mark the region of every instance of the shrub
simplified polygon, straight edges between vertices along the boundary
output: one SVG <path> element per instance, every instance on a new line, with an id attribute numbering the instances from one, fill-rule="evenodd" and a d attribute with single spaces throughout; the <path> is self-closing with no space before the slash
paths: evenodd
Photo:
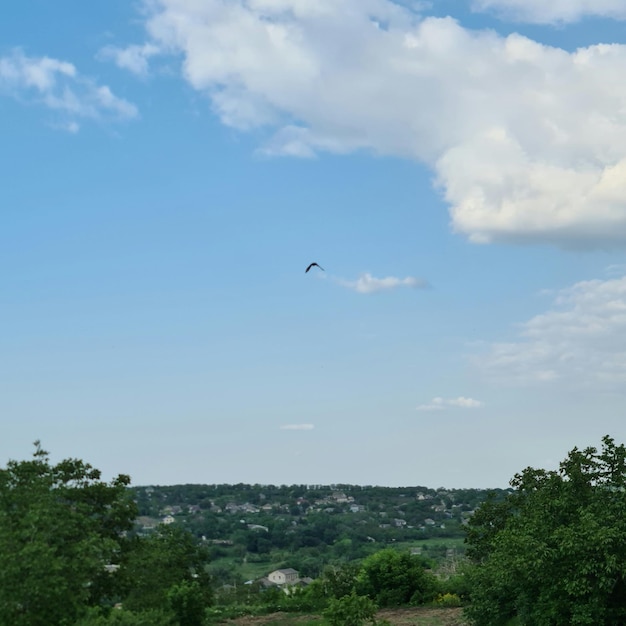
<path id="1" fill-rule="evenodd" d="M 354 590 L 351 594 L 338 599 L 331 599 L 327 608 L 323 614 L 331 626 L 361 626 L 367 622 L 376 623 L 375 616 L 378 607 L 371 599 L 365 596 L 358 596 Z"/>
<path id="2" fill-rule="evenodd" d="M 357 590 L 362 594 L 373 598 L 379 606 L 398 606 L 407 604 L 418 605 L 432 601 L 436 595 L 437 583 L 433 575 L 425 571 L 424 562 L 418 557 L 405 553 L 400 553 L 392 549 L 385 549 L 374 554 L 364 560 L 357 581 Z"/>
<path id="3" fill-rule="evenodd" d="M 435 604 L 442 607 L 457 607 L 461 606 L 462 602 L 458 595 L 451 593 L 445 593 L 439 595 L 435 600 Z"/>

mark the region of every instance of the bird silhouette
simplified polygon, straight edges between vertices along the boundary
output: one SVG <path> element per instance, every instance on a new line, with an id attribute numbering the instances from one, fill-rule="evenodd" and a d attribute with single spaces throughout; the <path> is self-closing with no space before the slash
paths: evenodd
<path id="1" fill-rule="evenodd" d="M 313 262 L 306 268 L 305 273 L 308 273 L 311 268 L 314 267 L 314 266 L 319 268 L 320 270 L 325 271 L 318 263 L 314 262 Z"/>

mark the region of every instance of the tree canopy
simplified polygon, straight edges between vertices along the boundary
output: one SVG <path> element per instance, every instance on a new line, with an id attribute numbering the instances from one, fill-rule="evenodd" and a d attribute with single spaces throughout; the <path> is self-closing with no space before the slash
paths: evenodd
<path id="1" fill-rule="evenodd" d="M 211 601 L 210 581 L 205 566 L 208 562 L 208 555 L 205 549 L 199 547 L 191 534 L 180 527 L 172 526 L 161 526 L 151 536 L 144 538 L 134 537 L 120 570 L 121 585 L 124 591 L 124 607 L 133 610 L 157 609 L 170 604 L 173 608 L 186 607 L 196 601 L 207 607 Z"/>
<path id="2" fill-rule="evenodd" d="M 68 459 L 54 465 L 37 441 L 33 459 L 21 462 L 9 461 L 6 468 L 0 470 L 0 625 L 23 626 L 61 626 L 77 624 L 177 624 L 181 626 L 198 626 L 203 623 L 205 609 L 211 604 L 211 588 L 206 568 L 208 555 L 192 535 L 181 527 L 160 526 L 147 538 L 132 533 L 137 513 L 128 475 L 120 475 L 108 483 L 101 480 L 100 471 L 78 459 Z M 111 610 L 114 605 L 123 606 L 123 611 Z"/>
<path id="3" fill-rule="evenodd" d="M 425 571 L 426 565 L 420 557 L 412 555 L 407 552 L 402 553 L 392 549 L 384 549 L 369 556 L 362 563 L 357 579 L 357 589 L 361 594 L 369 596 L 380 606 L 398 606 L 406 604 L 422 604 L 434 598 L 436 586 L 434 577 Z"/>
<path id="4" fill-rule="evenodd" d="M 487 501 L 470 521 L 468 536 L 468 554 L 474 565 L 470 571 L 471 604 L 466 611 L 477 626 L 498 626 L 516 615 L 521 623 L 537 626 L 606 625 L 626 623 L 626 448 L 606 435 L 600 451 L 591 446 L 583 450 L 574 447 L 556 472 L 528 468 L 513 478 L 511 484 L 515 491 L 501 502 Z"/>
<path id="5" fill-rule="evenodd" d="M 124 532 L 131 529 L 136 513 L 136 508 L 127 490 L 130 478 L 122 474 L 109 483 L 101 481 L 99 471 L 79 460 L 68 459 L 52 466 L 47 452 L 37 442 L 32 461 L 11 461 L 0 472 L 0 623 L 15 626 L 51 626 L 76 617 L 84 607 L 101 603 L 111 590 L 110 575 L 105 566 L 117 563 L 121 555 Z"/>

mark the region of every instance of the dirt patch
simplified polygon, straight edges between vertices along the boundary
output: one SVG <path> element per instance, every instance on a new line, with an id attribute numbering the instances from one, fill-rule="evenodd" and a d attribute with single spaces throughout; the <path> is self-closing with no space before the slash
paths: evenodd
<path id="1" fill-rule="evenodd" d="M 263 616 L 246 616 L 225 621 L 224 624 L 231 626 L 249 626 L 274 625 L 287 626 L 310 623 L 312 621 L 319 618 L 319 616 L 309 615 L 294 615 L 286 613 L 278 612 Z"/>
<path id="2" fill-rule="evenodd" d="M 462 608 L 435 608 L 421 607 L 418 608 L 383 609 L 378 613 L 377 617 L 386 619 L 395 626 L 466 626 L 467 622 L 463 620 Z"/>

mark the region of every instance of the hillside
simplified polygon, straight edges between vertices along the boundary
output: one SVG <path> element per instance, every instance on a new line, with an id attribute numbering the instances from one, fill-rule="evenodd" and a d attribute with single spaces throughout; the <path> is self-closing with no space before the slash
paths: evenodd
<path id="1" fill-rule="evenodd" d="M 348 485 L 191 485 L 133 487 L 132 491 L 139 507 L 138 534 L 149 534 L 158 524 L 179 524 L 210 546 L 213 575 L 224 584 L 235 584 L 260 577 L 277 567 L 294 567 L 303 576 L 316 577 L 327 564 L 356 560 L 389 545 L 407 548 L 435 562 L 460 556 L 463 552 L 464 526 L 476 507 L 487 497 L 488 490 L 429 488 L 421 486 L 396 488 Z M 494 490 L 503 498 L 506 490 Z"/>

